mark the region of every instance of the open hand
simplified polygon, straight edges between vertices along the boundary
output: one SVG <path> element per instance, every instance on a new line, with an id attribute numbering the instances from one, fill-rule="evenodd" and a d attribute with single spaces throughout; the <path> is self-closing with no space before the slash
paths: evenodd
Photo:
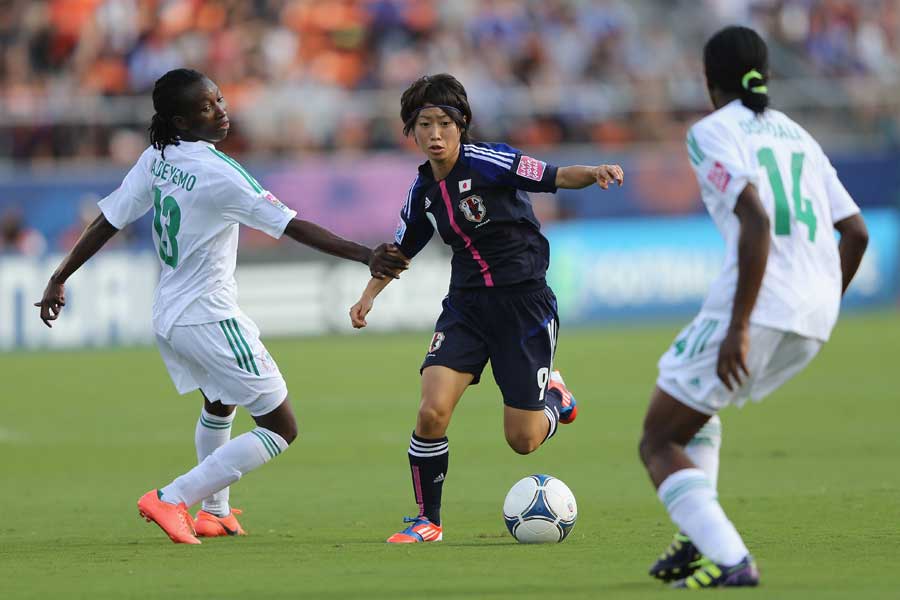
<path id="1" fill-rule="evenodd" d="M 388 277 L 395 279 L 399 279 L 400 273 L 409 267 L 409 261 L 400 251 L 396 245 L 392 244 L 381 244 L 373 250 L 369 263 L 371 276 L 377 279 L 381 279 Z"/>
<path id="2" fill-rule="evenodd" d="M 366 327 L 367 323 L 365 318 L 371 310 L 373 306 L 373 299 L 363 295 L 358 302 L 351 307 L 350 314 L 351 323 L 354 328 L 360 329 Z"/>
<path id="3" fill-rule="evenodd" d="M 750 374 L 746 364 L 746 359 L 749 348 L 749 335 L 747 326 L 730 327 L 720 347 L 717 366 L 717 375 L 729 391 L 734 391 L 743 384 L 741 373 L 747 378 Z"/>
<path id="4" fill-rule="evenodd" d="M 609 187 L 610 183 L 615 182 L 620 186 L 622 186 L 624 181 L 624 173 L 622 169 L 619 165 L 601 165 L 595 168 L 597 169 L 595 175 L 597 183 L 602 189 L 607 190 Z"/>
<path id="5" fill-rule="evenodd" d="M 42 298 L 39 302 L 35 302 L 34 306 L 40 308 L 40 317 L 46 326 L 52 328 L 50 321 L 56 320 L 65 304 L 65 288 L 64 284 L 55 282 L 51 279 L 48 283 L 43 294 Z"/>

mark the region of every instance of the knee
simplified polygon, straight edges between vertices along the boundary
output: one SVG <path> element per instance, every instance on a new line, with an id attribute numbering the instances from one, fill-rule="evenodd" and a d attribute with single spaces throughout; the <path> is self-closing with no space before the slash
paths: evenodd
<path id="1" fill-rule="evenodd" d="M 644 465 L 649 466 L 653 456 L 658 452 L 660 446 L 656 438 L 650 433 L 644 430 L 644 432 L 638 446 L 639 455 Z"/>
<path id="2" fill-rule="evenodd" d="M 444 435 L 448 426 L 451 413 L 439 406 L 425 402 L 423 402 L 419 409 L 418 416 L 417 429 L 426 437 L 440 437 Z"/>
<path id="3" fill-rule="evenodd" d="M 532 453 L 540 447 L 542 440 L 537 440 L 533 437 L 526 434 L 516 433 L 507 433 L 506 438 L 508 444 L 512 450 L 521 455 L 526 455 Z"/>
<path id="4" fill-rule="evenodd" d="M 296 419 L 292 417 L 286 425 L 285 431 L 281 434 L 287 444 L 289 445 L 297 438 L 298 434 L 298 427 Z"/>

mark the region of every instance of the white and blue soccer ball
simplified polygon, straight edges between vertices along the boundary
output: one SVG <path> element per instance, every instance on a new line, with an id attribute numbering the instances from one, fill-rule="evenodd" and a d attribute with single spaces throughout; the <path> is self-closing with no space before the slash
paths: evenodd
<path id="1" fill-rule="evenodd" d="M 577 516 L 577 506 L 575 498 L 568 486 L 560 480 L 548 475 L 538 474 L 523 478 L 512 486 L 505 499 L 503 509 L 506 526 L 514 538 L 521 543 L 555 543 L 563 541 L 574 527 Z"/>

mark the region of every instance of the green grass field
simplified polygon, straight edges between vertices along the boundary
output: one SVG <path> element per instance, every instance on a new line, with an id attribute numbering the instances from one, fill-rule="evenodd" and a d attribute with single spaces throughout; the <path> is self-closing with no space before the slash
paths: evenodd
<path id="1" fill-rule="evenodd" d="M 166 483 L 194 462 L 193 432 L 200 405 L 199 394 L 177 397 L 155 349 L 0 355 L 3 385 L 0 402 L 0 598 L 132 598 L 633 598 L 674 593 L 646 577 L 646 569 L 674 531 L 641 468 L 635 449 L 657 358 L 679 328 L 668 327 L 564 331 L 557 360 L 580 401 L 580 419 L 535 454 L 522 458 L 507 448 L 502 435 L 500 399 L 490 377 L 466 394 L 450 427 L 451 463 L 444 495 L 445 542 L 426 546 L 390 547 L 382 541 L 401 526 L 400 517 L 413 512 L 406 449 L 418 401 L 417 367 L 430 335 L 360 336 L 271 342 L 267 345 L 285 373 L 300 420 L 300 438 L 287 453 L 233 487 L 232 503 L 243 509 L 248 538 L 213 539 L 195 547 L 172 545 L 157 527 L 138 518 L 135 502 L 144 491 Z M 765 586 L 751 593 L 763 598 L 897 598 L 900 590 L 900 401 L 894 374 L 900 342 L 900 313 L 845 317 L 830 343 L 807 371 L 760 405 L 725 412 L 720 499 L 758 559 Z M 520 546 L 507 534 L 499 511 L 510 484 L 532 472 L 548 472 L 568 482 L 579 502 L 579 521 L 566 543 L 550 546 Z M 234 432 L 248 430 L 251 421 L 242 413 Z"/>

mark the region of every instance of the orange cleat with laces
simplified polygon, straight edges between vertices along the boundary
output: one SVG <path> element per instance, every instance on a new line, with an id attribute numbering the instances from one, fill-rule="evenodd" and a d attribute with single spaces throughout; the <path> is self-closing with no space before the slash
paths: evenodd
<path id="1" fill-rule="evenodd" d="M 239 509 L 234 509 L 225 517 L 220 517 L 212 513 L 202 510 L 197 513 L 194 525 L 196 535 L 200 537 L 239 536 L 247 535 L 235 517 L 243 512 Z"/>
<path id="2" fill-rule="evenodd" d="M 193 521 L 184 503 L 180 503 L 177 505 L 165 502 L 160 499 L 161 493 L 155 489 L 148 492 L 139 499 L 138 504 L 139 514 L 149 522 L 155 522 L 169 537 L 174 543 L 193 544 L 201 544 L 200 540 L 195 536 Z"/>

